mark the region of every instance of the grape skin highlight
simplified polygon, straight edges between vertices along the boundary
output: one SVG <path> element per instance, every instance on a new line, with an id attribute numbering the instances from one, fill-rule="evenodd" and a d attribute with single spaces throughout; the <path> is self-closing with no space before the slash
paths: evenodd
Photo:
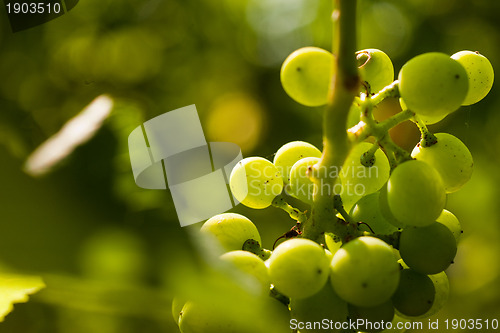
<path id="1" fill-rule="evenodd" d="M 277 168 L 280 172 L 282 176 L 284 185 L 290 183 L 290 172 L 292 168 L 295 163 L 303 158 L 310 157 L 321 157 L 321 151 L 313 145 L 309 143 L 301 141 L 294 141 L 286 144 L 281 147 L 276 153 L 274 157 L 273 163 Z"/>
<path id="2" fill-rule="evenodd" d="M 276 288 L 280 292 L 290 297 L 299 299 L 309 297 L 320 291 L 328 280 L 329 270 L 329 261 L 322 247 L 318 244 L 311 240 L 307 239 L 294 238 L 281 243 L 273 252 L 267 262 L 271 282 Z"/>
<path id="3" fill-rule="evenodd" d="M 224 213 L 215 216 L 206 221 L 202 226 L 200 232 L 211 237 L 214 237 L 222 246 L 225 251 L 241 250 L 245 241 L 249 239 L 253 239 L 261 243 L 261 237 L 255 225 L 249 219 L 242 215 L 234 213 Z"/>
<path id="4" fill-rule="evenodd" d="M 466 51 L 466 50 L 455 53 L 450 57 L 457 61 L 466 69 L 469 85 L 469 89 L 466 97 L 462 104 L 463 105 L 469 105 L 474 104 L 480 101 L 488 94 L 492 87 L 494 79 L 494 70 L 489 60 L 478 52 Z"/>
<path id="5" fill-rule="evenodd" d="M 281 83 L 286 93 L 297 102 L 306 106 L 320 106 L 326 104 L 328 100 L 328 90 L 331 79 L 332 72 L 333 56 L 329 51 L 315 47 L 305 47 L 295 51 L 287 57 L 282 66 L 281 71 Z"/>
<path id="6" fill-rule="evenodd" d="M 410 160 L 399 165 L 393 171 L 387 184 L 387 200 L 390 210 L 396 219 L 403 224 L 413 226 L 424 226 L 433 224 L 444 208 L 446 201 L 446 195 L 441 178 L 436 170 L 424 162 L 416 160 Z"/>
<path id="7" fill-rule="evenodd" d="M 447 193 L 455 192 L 462 188 L 471 178 L 473 169 L 473 159 L 471 153 L 462 141 L 451 134 L 445 133 L 436 133 L 437 143 L 429 147 L 422 147 L 419 143 L 413 150 L 411 156 L 416 159 L 427 163 L 439 172 Z"/>
<path id="8" fill-rule="evenodd" d="M 234 167 L 230 176 L 230 187 L 233 195 L 239 202 L 248 207 L 256 209 L 262 209 L 270 206 L 274 198 L 282 192 L 283 186 L 283 181 L 280 173 L 276 167 L 269 160 L 259 157 L 250 157 L 242 160 Z"/>
<path id="9" fill-rule="evenodd" d="M 349 303 L 357 306 L 368 307 L 379 305 L 389 300 L 396 289 L 399 281 L 399 266 L 394 255 L 391 247 L 380 239 L 368 236 L 361 236 L 347 243 L 335 253 L 331 265 L 331 269 L 330 280 L 335 291 L 338 295 Z"/>
<path id="10" fill-rule="evenodd" d="M 411 59 L 404 65 L 399 73 L 399 89 L 401 97 L 409 109 L 419 115 L 436 118 L 446 115 L 458 109 L 462 104 L 468 92 L 468 84 L 467 73 L 462 65 L 447 55 L 442 53 L 432 52 L 419 55 Z"/>

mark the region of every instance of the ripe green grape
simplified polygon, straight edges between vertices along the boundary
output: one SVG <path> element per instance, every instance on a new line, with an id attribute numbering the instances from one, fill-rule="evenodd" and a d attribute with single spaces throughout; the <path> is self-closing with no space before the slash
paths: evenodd
<path id="1" fill-rule="evenodd" d="M 450 288 L 449 281 L 445 272 L 441 272 L 437 274 L 428 275 L 432 282 L 434 286 L 435 292 L 434 301 L 431 307 L 428 311 L 423 314 L 419 316 L 409 316 L 399 313 L 399 315 L 406 319 L 414 320 L 426 318 L 431 316 L 435 314 L 441 310 L 446 303 L 449 297 L 450 292 Z"/>
<path id="2" fill-rule="evenodd" d="M 261 237 L 255 225 L 246 217 L 235 213 L 224 213 L 215 216 L 206 221 L 201 228 L 201 233 L 215 238 L 221 245 L 225 251 L 241 250 L 245 241 L 249 239 L 253 239 L 261 243 Z"/>
<path id="3" fill-rule="evenodd" d="M 452 263 L 457 251 L 457 246 L 455 238 L 449 229 L 441 223 L 434 223 L 429 226 L 423 227 L 412 227 L 404 229 L 400 236 L 399 250 L 402 258 L 407 265 L 412 269 L 423 274 L 436 274 L 445 270 Z"/>
<path id="4" fill-rule="evenodd" d="M 463 142 L 451 134 L 445 133 L 436 133 L 437 143 L 429 147 L 423 147 L 419 144 L 412 150 L 412 157 L 418 160 L 423 161 L 430 165 L 439 172 L 447 193 L 455 192 L 464 186 L 471 177 L 473 168 L 473 160 L 470 152 Z"/>
<path id="5" fill-rule="evenodd" d="M 436 222 L 440 223 L 448 227 L 454 236 L 457 243 L 458 244 L 461 237 L 462 232 L 462 228 L 460 223 L 456 216 L 448 210 L 444 209 L 441 214 L 437 219 Z"/>
<path id="6" fill-rule="evenodd" d="M 404 65 L 399 73 L 399 88 L 400 94 L 409 109 L 419 115 L 430 117 L 437 117 L 444 116 L 458 109 L 464 101 L 468 91 L 468 84 L 467 73 L 462 65 L 447 55 L 442 53 L 433 52 L 419 55 L 410 60 Z"/>
<path id="7" fill-rule="evenodd" d="M 331 265 L 331 269 L 330 280 L 335 291 L 341 298 L 352 304 L 357 306 L 372 307 L 383 303 L 390 299 L 397 287 L 399 279 L 399 266 L 394 255 L 391 247 L 380 239 L 367 236 L 361 236 L 347 243 L 335 253 Z"/>
<path id="8" fill-rule="evenodd" d="M 320 322 L 326 318 L 335 322 L 343 322 L 347 319 L 348 309 L 348 304 L 334 292 L 330 283 L 326 283 L 320 291 L 309 297 L 301 299 L 292 298 L 290 301 L 291 317 L 299 322 Z M 316 329 L 312 328 L 299 330 L 303 333 L 325 332 L 321 328 Z M 340 330 L 332 330 L 331 332 L 340 332 Z"/>
<path id="9" fill-rule="evenodd" d="M 426 163 L 418 160 L 410 160 L 397 166 L 392 173 L 387 184 L 387 200 L 390 210 L 396 219 L 405 225 L 416 226 L 424 226 L 433 224 L 444 208 L 446 201 L 446 195 L 443 184 L 438 172 Z"/>
<path id="10" fill-rule="evenodd" d="M 250 157 L 242 160 L 234 167 L 230 176 L 230 187 L 233 195 L 239 202 L 248 207 L 256 209 L 262 209 L 270 206 L 274 198 L 282 192 L 283 186 L 283 181 L 279 171 L 269 160 L 259 157 Z"/>
<path id="11" fill-rule="evenodd" d="M 276 167 L 280 171 L 284 184 L 288 184 L 290 180 L 290 172 L 292 168 L 295 163 L 303 158 L 310 157 L 321 157 L 321 151 L 313 145 L 309 143 L 301 141 L 294 141 L 286 144 L 281 147 L 275 154 L 273 162 Z"/>
<path id="12" fill-rule="evenodd" d="M 372 165 L 368 167 L 362 164 L 361 159 L 364 153 L 365 153 L 371 149 L 373 145 L 367 142 L 362 142 L 352 148 L 345 162 L 339 175 L 342 183 L 342 189 L 344 193 L 347 192 L 347 196 L 363 196 L 378 191 L 386 182 L 389 177 L 390 170 L 390 166 L 386 156 L 380 149 L 376 149 L 373 159 L 370 161 Z"/>
<path id="13" fill-rule="evenodd" d="M 389 223 L 398 228 L 402 228 L 407 227 L 402 223 L 395 218 L 389 207 L 387 197 L 387 185 L 385 185 L 380 189 L 379 194 L 379 208 L 381 213 L 385 220 L 387 220 Z"/>
<path id="14" fill-rule="evenodd" d="M 372 307 L 359 307 L 352 305 L 348 305 L 349 315 L 349 319 L 356 321 L 360 319 L 370 323 L 357 328 L 362 330 L 361 331 L 370 333 L 375 332 L 381 332 L 386 327 L 386 323 L 392 322 L 395 314 L 394 307 L 390 300 L 382 304 Z"/>
<path id="15" fill-rule="evenodd" d="M 292 298 L 305 298 L 313 295 L 323 288 L 328 279 L 330 263 L 322 247 L 313 241 L 305 239 L 294 238 L 281 243 L 273 252 L 267 262 L 271 282 L 276 288 L 280 292 Z"/>
<path id="16" fill-rule="evenodd" d="M 354 101 L 349 110 L 349 111 L 347 119 L 347 123 L 346 128 L 348 129 L 358 124 L 360 120 L 361 116 L 361 109 L 360 105 L 355 102 Z"/>
<path id="17" fill-rule="evenodd" d="M 494 73 L 493 68 L 489 60 L 478 52 L 466 51 L 461 51 L 452 55 L 451 57 L 460 63 L 466 69 L 469 85 L 469 89 L 466 97 L 462 104 L 465 105 L 470 105 L 478 102 L 484 98 L 488 94 L 492 87 L 494 79 Z"/>
<path id="18" fill-rule="evenodd" d="M 220 257 L 220 259 L 233 265 L 242 272 L 251 276 L 255 278 L 262 287 L 263 292 L 268 292 L 270 287 L 270 283 L 268 271 L 266 266 L 262 260 L 256 255 L 247 251 L 238 250 L 236 251 L 231 251 L 224 254 Z"/>
<path id="19" fill-rule="evenodd" d="M 430 310 L 434 301 L 435 295 L 435 290 L 433 282 L 427 275 L 419 273 L 411 269 L 405 269 L 401 271 L 401 275 L 399 285 L 396 291 L 392 297 L 393 304 L 397 311 L 403 315 L 408 316 L 419 316 L 424 314 Z"/>
<path id="20" fill-rule="evenodd" d="M 333 234 L 325 233 L 324 238 L 325 236 L 325 244 L 327 245 L 328 249 L 332 254 L 332 256 L 339 250 L 342 244 L 342 243 L 338 237 L 336 236 L 330 236 Z M 331 261 L 331 259 L 333 258 L 329 258 L 330 263 Z M 335 237 L 336 239 L 332 238 Z"/>
<path id="21" fill-rule="evenodd" d="M 394 81 L 394 68 L 391 60 L 387 54 L 380 50 L 376 49 L 367 49 L 356 52 L 356 57 L 361 80 L 367 82 L 369 85 L 371 93 L 376 93 L 383 89 Z M 361 91 L 365 91 L 363 87 Z"/>
<path id="22" fill-rule="evenodd" d="M 326 104 L 328 99 L 328 91 L 332 73 L 333 55 L 328 51 L 315 47 L 305 47 L 295 51 L 287 57 L 282 66 L 280 75 L 283 88 L 288 95 L 297 102 L 307 106 L 320 106 Z"/>
<path id="23" fill-rule="evenodd" d="M 439 114 L 437 115 L 433 115 L 427 116 L 421 115 L 417 116 L 420 120 L 424 122 L 424 124 L 429 125 L 437 123 L 444 119 L 447 115 L 448 114 Z M 403 110 L 407 110 L 408 108 L 402 98 L 399 98 L 399 102 L 402 109 Z"/>
<path id="24" fill-rule="evenodd" d="M 352 209 L 351 214 L 355 221 L 363 222 L 369 225 L 372 230 L 377 234 L 390 234 L 398 230 L 398 228 L 388 222 L 384 217 L 380 209 L 379 202 L 379 192 L 375 192 L 364 197 L 360 199 Z M 364 228 L 361 225 L 360 228 Z"/>
<path id="25" fill-rule="evenodd" d="M 291 170 L 290 175 L 290 179 L 289 194 L 297 198 L 306 203 L 313 203 L 314 184 L 309 178 L 307 172 L 309 168 L 319 162 L 319 158 L 315 157 L 307 157 L 300 160 L 294 164 Z"/>

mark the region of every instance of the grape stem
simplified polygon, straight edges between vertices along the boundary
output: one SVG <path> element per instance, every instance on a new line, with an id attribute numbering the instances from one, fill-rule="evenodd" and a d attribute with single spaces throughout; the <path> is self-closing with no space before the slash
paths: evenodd
<path id="1" fill-rule="evenodd" d="M 277 196 L 276 196 L 274 200 L 272 202 L 272 206 L 283 210 L 288 213 L 291 218 L 295 220 L 299 223 L 304 223 L 307 219 L 307 217 L 306 212 L 303 212 L 287 203 L 281 194 Z"/>
<path id="2" fill-rule="evenodd" d="M 315 185 L 311 215 L 309 219 L 303 223 L 303 237 L 311 239 L 319 243 L 324 243 L 324 231 L 329 230 L 343 239 L 354 237 L 358 232 L 357 228 L 351 224 L 338 223 L 333 204 L 333 197 L 336 187 L 334 186 L 337 180 L 338 172 L 341 168 L 350 149 L 350 145 L 347 134 L 346 127 L 348 112 L 355 97 L 359 91 L 360 81 L 355 57 L 356 45 L 356 14 L 357 0 L 334 0 L 334 6 L 335 10 L 332 17 L 336 26 L 334 32 L 333 53 L 337 55 L 334 59 L 332 80 L 330 84 L 329 95 L 329 101 L 323 115 L 323 153 L 319 161 L 313 168 L 311 179 Z"/>
<path id="3" fill-rule="evenodd" d="M 419 129 L 421 133 L 421 137 L 420 146 L 425 147 L 423 148 L 429 147 L 437 143 L 438 142 L 437 137 L 428 130 L 426 125 L 425 124 L 418 116 L 414 116 L 413 120 Z"/>

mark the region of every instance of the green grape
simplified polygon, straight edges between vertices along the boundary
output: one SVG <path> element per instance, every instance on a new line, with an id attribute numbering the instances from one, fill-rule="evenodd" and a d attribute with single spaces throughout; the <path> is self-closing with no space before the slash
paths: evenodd
<path id="1" fill-rule="evenodd" d="M 451 57 L 460 63 L 466 69 L 469 85 L 469 89 L 466 97 L 462 104 L 465 105 L 470 105 L 478 102 L 484 98 L 488 94 L 492 87 L 494 79 L 494 73 L 493 68 L 489 60 L 478 52 L 466 51 L 461 51 L 452 55 Z"/>
<path id="2" fill-rule="evenodd" d="M 471 177 L 473 168 L 473 160 L 470 152 L 463 142 L 451 134 L 445 133 L 436 133 L 437 143 L 429 147 L 422 147 L 419 142 L 412 152 L 412 157 L 418 160 L 425 162 L 438 171 L 440 175 L 447 193 L 455 192 L 464 186 Z"/>
<path id="3" fill-rule="evenodd" d="M 297 322 L 320 322 L 326 318 L 334 322 L 343 322 L 347 319 L 348 309 L 348 304 L 333 291 L 331 284 L 326 283 L 320 291 L 309 297 L 301 299 L 292 298 L 290 301 L 291 316 L 292 320 L 290 324 Z M 305 333 L 324 332 L 324 329 L 311 327 L 300 328 L 300 333 Z M 340 330 L 331 330 L 328 332 L 340 332 Z"/>
<path id="4" fill-rule="evenodd" d="M 361 80 L 367 82 L 369 85 L 371 93 L 376 93 L 383 89 L 394 81 L 394 68 L 391 60 L 387 54 L 380 50 L 376 49 L 367 49 L 356 52 L 356 57 Z M 363 87 L 361 91 L 365 91 Z"/>
<path id="5" fill-rule="evenodd" d="M 459 63 L 445 54 L 433 52 L 419 55 L 410 60 L 404 65 L 399 73 L 399 88 L 400 94 L 409 109 L 420 116 L 433 117 L 437 117 L 444 116 L 458 109 L 462 104 L 468 92 L 468 83 L 467 74 L 463 66 Z"/>
<path id="6" fill-rule="evenodd" d="M 242 160 L 234 167 L 230 176 L 230 187 L 233 195 L 239 202 L 248 207 L 256 209 L 262 209 L 270 206 L 274 198 L 282 192 L 283 186 L 283 181 L 279 170 L 269 161 L 260 157 L 250 157 Z"/>
<path id="7" fill-rule="evenodd" d="M 305 47 L 295 51 L 287 57 L 282 66 L 280 75 L 283 88 L 288 95 L 298 103 L 308 106 L 320 106 L 326 104 L 328 100 L 328 91 L 332 73 L 333 63 L 333 55 L 328 51 L 315 47 Z"/>
<path id="8" fill-rule="evenodd" d="M 293 166 L 290 173 L 290 183 L 289 190 L 288 194 L 306 203 L 313 203 L 314 184 L 309 178 L 307 172 L 309 168 L 319 162 L 319 158 L 315 157 L 306 157 L 296 162 Z"/>
<path id="9" fill-rule="evenodd" d="M 407 226 L 397 220 L 392 213 L 389 207 L 387 197 L 387 185 L 385 185 L 380 189 L 379 194 L 379 205 L 380 211 L 382 215 L 389 223 L 398 228 L 403 228 Z"/>
<path id="10" fill-rule="evenodd" d="M 444 208 L 446 201 L 446 195 L 443 184 L 438 172 L 426 163 L 418 160 L 411 160 L 398 165 L 393 171 L 387 184 L 387 200 L 390 210 L 396 219 L 404 224 L 412 226 L 424 226 L 433 224 Z"/>
<path id="11" fill-rule="evenodd" d="M 450 230 L 441 223 L 434 223 L 429 226 L 423 227 L 417 227 L 407 228 L 403 230 L 400 236 L 399 249 L 401 257 L 410 268 L 422 274 L 436 274 L 447 269 L 455 257 L 457 250 L 456 240 Z"/>
<path id="12" fill-rule="evenodd" d="M 224 254 L 220 257 L 222 261 L 228 262 L 235 266 L 239 270 L 255 278 L 259 283 L 261 285 L 264 292 L 268 292 L 270 287 L 270 283 L 268 271 L 266 266 L 262 260 L 256 255 L 247 251 L 238 250 L 236 251 L 231 251 Z"/>
<path id="13" fill-rule="evenodd" d="M 305 239 L 294 238 L 281 243 L 273 252 L 267 262 L 271 282 L 276 288 L 280 292 L 292 298 L 304 298 L 312 296 L 320 290 L 328 280 L 330 262 L 323 249 L 320 245 L 311 240 Z"/>
<path id="14" fill-rule="evenodd" d="M 448 114 L 439 114 L 437 115 L 425 115 L 427 116 L 421 115 L 417 116 L 420 120 L 424 122 L 424 124 L 429 125 L 437 123 L 444 119 L 447 115 Z M 408 109 L 403 99 L 399 97 L 399 102 L 402 109 L 402 110 L 406 110 Z"/>
<path id="15" fill-rule="evenodd" d="M 441 272 L 433 275 L 428 275 L 432 282 L 434 286 L 435 291 L 434 300 L 431 307 L 428 311 L 423 314 L 419 316 L 408 316 L 401 313 L 398 313 L 400 316 L 406 319 L 413 320 L 421 319 L 429 317 L 437 313 L 443 308 L 447 301 L 450 293 L 450 289 L 449 282 L 447 276 L 445 272 Z"/>
<path id="16" fill-rule="evenodd" d="M 361 116 L 361 109 L 360 105 L 355 102 L 354 101 L 349 110 L 349 111 L 347 119 L 347 123 L 346 128 L 348 129 L 358 124 L 360 120 Z"/>
<path id="17" fill-rule="evenodd" d="M 462 232 L 462 228 L 460 223 L 456 216 L 449 211 L 445 209 L 444 209 L 439 217 L 437 218 L 436 222 L 440 223 L 446 226 L 452 233 L 457 243 L 458 244 L 460 240 Z"/>
<path id="18" fill-rule="evenodd" d="M 321 151 L 317 148 L 311 144 L 306 142 L 300 141 L 294 141 L 286 144 L 281 147 L 276 153 L 274 157 L 273 163 L 281 173 L 284 184 L 288 184 L 290 180 L 289 181 L 290 172 L 292 168 L 295 163 L 303 158 L 310 157 L 321 157 Z"/>
<path id="19" fill-rule="evenodd" d="M 221 245 L 225 251 L 241 250 L 245 241 L 249 239 L 253 239 L 261 243 L 260 235 L 255 225 L 246 217 L 235 213 L 224 213 L 215 216 L 206 221 L 201 228 L 201 233 L 215 238 Z"/>
<path id="20" fill-rule="evenodd" d="M 342 243 L 338 237 L 333 235 L 334 234 L 325 233 L 324 235 L 325 239 L 325 243 L 332 254 L 333 255 L 339 250 L 342 244 Z M 332 257 L 328 260 L 331 262 Z M 336 239 L 332 238 L 334 237 L 338 239 Z"/>
<path id="21" fill-rule="evenodd" d="M 365 332 L 371 333 L 372 332 L 379 332 L 383 331 L 386 326 L 386 323 L 392 322 L 395 314 L 394 307 L 390 300 L 382 304 L 372 307 L 359 307 L 352 305 L 348 305 L 349 313 L 349 318 L 355 321 L 359 320 L 363 320 L 366 324 L 358 328 Z"/>
<path id="22" fill-rule="evenodd" d="M 347 196 L 363 196 L 378 191 L 386 182 L 389 177 L 390 170 L 390 166 L 386 156 L 379 148 L 375 151 L 374 158 L 370 161 L 373 165 L 366 167 L 368 166 L 363 165 L 361 159 L 364 153 L 370 150 L 373 145 L 367 142 L 362 142 L 352 148 L 345 161 L 339 176 L 342 183 L 343 192 L 347 192 Z"/>
<path id="23" fill-rule="evenodd" d="M 383 234 L 385 235 L 390 234 L 398 230 L 398 228 L 388 222 L 384 217 L 380 209 L 379 202 L 379 192 L 375 192 L 364 197 L 359 200 L 356 204 L 351 211 L 351 215 L 355 221 L 363 222 L 369 225 L 372 230 L 377 234 Z"/>
<path id="24" fill-rule="evenodd" d="M 341 298 L 354 305 L 359 306 L 370 307 L 378 305 L 388 301 L 396 289 L 399 281 L 399 266 L 394 255 L 391 247 L 380 239 L 368 236 L 362 236 L 350 241 L 340 248 L 334 255 L 331 265 L 330 280 L 335 291 Z"/>
<path id="25" fill-rule="evenodd" d="M 174 320 L 177 325 L 179 324 L 179 320 L 181 312 L 186 302 L 186 300 L 178 297 L 175 297 L 172 302 L 172 315 Z"/>
<path id="26" fill-rule="evenodd" d="M 435 298 L 435 290 L 433 282 L 427 275 L 419 273 L 411 269 L 405 269 L 401 271 L 401 275 L 399 285 L 396 291 L 392 297 L 392 299 L 394 306 L 399 313 L 405 316 L 419 316 L 424 314 L 431 309 L 433 303 Z"/>

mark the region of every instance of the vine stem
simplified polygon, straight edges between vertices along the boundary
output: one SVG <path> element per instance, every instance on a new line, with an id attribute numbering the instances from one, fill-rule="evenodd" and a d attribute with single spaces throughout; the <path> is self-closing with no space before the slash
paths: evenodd
<path id="1" fill-rule="evenodd" d="M 327 230 L 332 230 L 335 234 L 344 239 L 355 232 L 351 225 L 339 223 L 335 213 L 333 202 L 338 174 L 345 160 L 350 148 L 346 130 L 347 115 L 355 96 L 359 92 L 360 82 L 355 56 L 356 46 L 356 14 L 357 0 L 335 0 L 333 5 L 336 9 L 333 14 L 334 28 L 333 54 L 337 55 L 334 59 L 332 80 L 329 91 L 329 102 L 324 112 L 323 119 L 323 153 L 319 162 L 314 166 L 311 178 L 315 185 L 312 209 L 310 218 L 303 224 L 303 237 L 323 243 L 323 233 Z"/>

